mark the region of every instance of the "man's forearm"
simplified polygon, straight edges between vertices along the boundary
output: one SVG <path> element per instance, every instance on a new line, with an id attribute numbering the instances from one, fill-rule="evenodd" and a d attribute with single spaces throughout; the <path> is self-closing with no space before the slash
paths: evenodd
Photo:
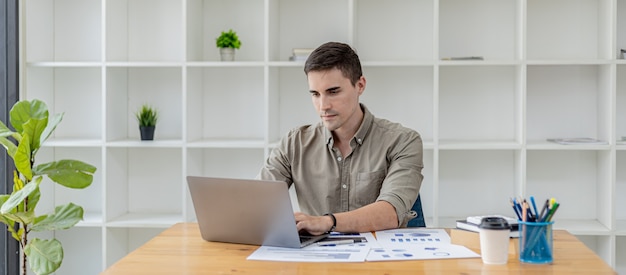
<path id="1" fill-rule="evenodd" d="M 379 201 L 352 211 L 340 213 L 334 213 L 337 220 L 337 225 L 334 231 L 343 232 L 368 232 L 396 228 L 398 227 L 398 218 L 394 207 L 389 203 L 385 201 Z"/>

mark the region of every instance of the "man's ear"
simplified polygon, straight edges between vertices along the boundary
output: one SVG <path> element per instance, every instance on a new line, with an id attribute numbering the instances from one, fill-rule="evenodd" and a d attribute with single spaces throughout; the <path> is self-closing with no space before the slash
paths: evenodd
<path id="1" fill-rule="evenodd" d="M 359 95 L 360 95 L 364 92 L 366 85 L 366 80 L 364 76 L 361 76 L 355 85 L 358 91 Z"/>

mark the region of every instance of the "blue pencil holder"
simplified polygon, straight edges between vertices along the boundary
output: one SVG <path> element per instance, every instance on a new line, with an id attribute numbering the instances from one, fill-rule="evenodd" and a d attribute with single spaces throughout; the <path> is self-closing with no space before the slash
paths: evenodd
<path id="1" fill-rule="evenodd" d="M 549 264 L 553 262 L 553 235 L 552 226 L 554 222 L 524 222 L 520 221 L 519 224 L 520 228 L 519 249 L 519 258 L 520 262 L 536 264 Z"/>

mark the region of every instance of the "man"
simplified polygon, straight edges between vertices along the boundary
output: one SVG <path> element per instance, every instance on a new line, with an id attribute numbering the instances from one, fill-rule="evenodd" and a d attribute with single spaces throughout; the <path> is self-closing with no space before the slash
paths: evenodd
<path id="1" fill-rule="evenodd" d="M 271 153 L 257 178 L 285 181 L 289 186 L 294 183 L 301 211 L 295 213 L 297 228 L 316 235 L 330 231 L 347 232 L 367 232 L 402 227 L 416 214 L 410 209 L 417 197 L 423 176 L 422 143 L 420 135 L 415 131 L 383 119 L 375 118 L 358 99 L 367 86 L 357 54 L 346 44 L 331 42 L 322 45 L 313 51 L 307 60 L 304 69 L 308 82 L 313 104 L 321 119 L 321 124 L 307 125 L 291 130 Z"/>

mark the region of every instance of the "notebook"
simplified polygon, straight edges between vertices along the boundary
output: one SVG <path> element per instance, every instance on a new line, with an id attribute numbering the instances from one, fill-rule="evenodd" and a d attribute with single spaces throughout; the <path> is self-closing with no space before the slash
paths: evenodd
<path id="1" fill-rule="evenodd" d="M 299 234 L 296 225 L 288 189 L 286 183 L 281 181 L 187 176 L 187 180 L 201 235 L 204 240 L 222 242 L 272 246 L 294 248 L 300 248 L 316 242 L 326 237 L 327 235 L 314 236 L 306 234 Z"/>

